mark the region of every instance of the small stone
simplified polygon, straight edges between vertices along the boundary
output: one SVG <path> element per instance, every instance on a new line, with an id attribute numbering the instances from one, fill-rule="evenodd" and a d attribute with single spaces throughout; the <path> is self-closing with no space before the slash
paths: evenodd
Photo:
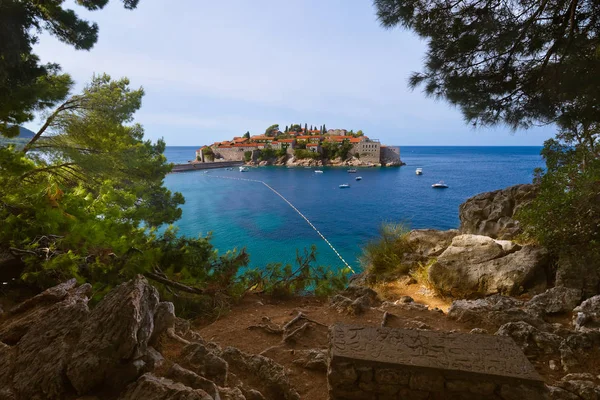
<path id="1" fill-rule="evenodd" d="M 468 333 L 475 334 L 488 334 L 488 331 L 486 329 L 480 328 L 474 328 Z"/>
<path id="2" fill-rule="evenodd" d="M 555 360 L 550 360 L 549 363 L 549 368 L 554 371 L 558 370 L 560 368 Z"/>

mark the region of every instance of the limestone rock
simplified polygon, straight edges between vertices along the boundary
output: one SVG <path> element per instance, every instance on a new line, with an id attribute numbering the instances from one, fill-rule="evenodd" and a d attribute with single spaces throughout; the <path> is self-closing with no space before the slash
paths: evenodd
<path id="1" fill-rule="evenodd" d="M 153 329 L 154 314 L 159 301 L 157 290 L 149 285 L 144 277 L 138 276 L 132 280 L 120 285 L 107 294 L 91 312 L 78 341 L 67 370 L 67 376 L 78 393 L 83 394 L 99 386 L 117 388 L 134 379 L 143 371 L 144 365 L 142 358 L 145 354 Z"/>
<path id="2" fill-rule="evenodd" d="M 175 308 L 172 302 L 160 302 L 157 307 L 154 314 L 154 326 L 150 343 L 154 343 L 158 338 L 161 335 L 169 329 L 175 327 L 175 322 L 177 317 L 175 315 Z"/>
<path id="3" fill-rule="evenodd" d="M 226 386 L 229 366 L 227 362 L 217 354 L 218 352 L 201 343 L 193 343 L 184 347 L 181 356 L 182 360 L 184 360 L 186 366 L 198 374 L 203 376 L 213 381 L 220 386 Z"/>
<path id="4" fill-rule="evenodd" d="M 431 266 L 428 273 L 429 281 L 440 293 L 458 298 L 479 297 L 496 293 L 509 294 L 518 294 L 541 283 L 545 285 L 545 267 L 547 260 L 547 252 L 542 248 L 530 246 L 526 246 L 521 249 L 513 248 L 513 252 L 506 252 L 502 245 L 490 238 L 474 235 L 461 235 L 454 238 L 451 246 L 446 249 Z"/>
<path id="5" fill-rule="evenodd" d="M 544 326 L 545 322 L 541 319 L 539 315 L 529 312 L 523 308 L 525 303 L 514 298 L 498 295 L 492 295 L 483 299 L 471 300 L 460 300 L 454 301 L 449 309 L 447 314 L 449 318 L 460 322 L 469 323 L 480 326 L 485 326 L 490 325 L 498 327 L 509 322 L 513 322 L 524 321 L 533 326 L 538 327 Z"/>
<path id="6" fill-rule="evenodd" d="M 224 400 L 247 400 L 243 393 L 242 392 L 239 388 L 219 388 L 219 394 L 221 399 Z"/>
<path id="7" fill-rule="evenodd" d="M 574 315 L 573 324 L 576 330 L 580 331 L 595 330 L 600 330 L 600 295 L 598 295 L 588 299 L 583 302 L 573 310 Z"/>
<path id="8" fill-rule="evenodd" d="M 555 287 L 535 296 L 527 303 L 526 307 L 539 311 L 546 314 L 550 314 L 567 312 L 571 312 L 579 303 L 581 299 L 581 291 L 577 289 L 562 287 Z"/>
<path id="9" fill-rule="evenodd" d="M 47 309 L 44 317 L 31 326 L 16 346 L 18 350 L 15 359 L 13 380 L 15 389 L 21 398 L 35 398 L 60 399 L 70 389 L 70 385 L 66 378 L 65 373 L 73 350 L 72 343 L 76 341 L 89 314 L 89 310 L 87 305 L 88 297 L 84 296 L 68 296 L 62 301 Z"/>
<path id="10" fill-rule="evenodd" d="M 215 400 L 219 400 L 219 391 L 217 385 L 212 381 L 196 374 L 193 372 L 184 368 L 177 364 L 173 364 L 167 372 L 166 377 L 167 377 L 195 389 L 202 389 L 214 398 Z"/>
<path id="11" fill-rule="evenodd" d="M 137 400 L 141 399 L 148 400 L 213 400 L 213 398 L 204 391 L 200 389 L 193 389 L 180 383 L 177 383 L 169 379 L 155 376 L 149 373 L 142 376 L 134 383 L 129 386 L 126 391 L 119 398 L 119 400 Z"/>
<path id="12" fill-rule="evenodd" d="M 576 395 L 581 399 L 588 400 L 596 400 L 600 399 L 600 387 L 592 380 L 583 380 L 577 379 L 577 375 L 581 374 L 571 374 L 576 376 L 567 377 L 563 378 L 560 382 L 556 383 L 556 385 L 566 391 Z"/>
<path id="13" fill-rule="evenodd" d="M 540 354 L 552 354 L 557 353 L 560 345 L 563 340 L 560 336 L 550 333 L 542 331 L 522 321 L 517 322 L 512 322 L 502 325 L 495 334 L 498 335 L 511 337 L 521 348 L 527 356 L 536 356 Z"/>
<path id="14" fill-rule="evenodd" d="M 525 205 L 535 198 L 537 191 L 537 186 L 529 184 L 524 185 L 518 185 L 491 192 L 482 193 L 470 198 L 459 206 L 459 217 L 461 222 L 460 229 L 461 233 L 466 233 L 489 236 L 493 238 L 506 239 L 510 239 L 520 232 L 519 222 L 513 219 L 516 212 Z"/>
<path id="15" fill-rule="evenodd" d="M 328 362 L 326 349 L 311 349 L 309 350 L 301 350 L 296 352 L 299 356 L 299 358 L 294 360 L 293 363 L 298 364 L 302 366 L 307 369 L 323 371 L 327 371 L 327 362 Z"/>
<path id="16" fill-rule="evenodd" d="M 264 385 L 270 397 L 279 399 L 290 400 L 299 400 L 300 396 L 292 387 L 285 368 L 271 359 L 260 355 L 250 355 L 243 352 L 236 348 L 228 347 L 222 351 L 221 355 L 229 364 L 233 368 L 237 368 L 253 375 Z"/>

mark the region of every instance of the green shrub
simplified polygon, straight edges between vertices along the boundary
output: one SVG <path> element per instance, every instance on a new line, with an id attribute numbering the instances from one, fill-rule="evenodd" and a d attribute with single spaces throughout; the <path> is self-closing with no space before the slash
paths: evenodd
<path id="1" fill-rule="evenodd" d="M 407 274 L 409 271 L 408 266 L 402 264 L 403 254 L 413 251 L 408 239 L 409 231 L 405 225 L 399 224 L 386 223 L 381 225 L 379 231 L 380 237 L 369 242 L 362 248 L 362 253 L 360 260 L 364 270 L 376 281 L 381 280 L 401 274 Z"/>
<path id="2" fill-rule="evenodd" d="M 299 149 L 295 149 L 294 152 L 294 156 L 299 159 L 306 159 L 308 158 L 313 159 L 317 159 L 321 157 L 318 153 L 310 151 L 310 150 Z"/>
<path id="3" fill-rule="evenodd" d="M 252 157 L 252 151 L 245 151 L 244 154 L 244 159 L 246 162 L 250 162 Z"/>
<path id="4" fill-rule="evenodd" d="M 311 293 L 317 296 L 327 296 L 342 290 L 346 287 L 350 272 L 347 268 L 336 271 L 324 266 L 315 266 L 316 260 L 316 246 L 312 245 L 310 251 L 305 248 L 303 256 L 298 250 L 296 256 L 296 269 L 290 264 L 275 263 L 269 264 L 263 269 L 253 269 L 246 271 L 242 278 L 247 287 L 255 291 L 278 297 L 286 297 Z"/>

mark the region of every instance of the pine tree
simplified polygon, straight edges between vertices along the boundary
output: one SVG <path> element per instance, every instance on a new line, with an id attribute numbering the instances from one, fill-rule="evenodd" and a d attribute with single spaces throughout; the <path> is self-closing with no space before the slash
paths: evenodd
<path id="1" fill-rule="evenodd" d="M 286 125 L 285 129 L 285 133 L 288 133 L 288 126 Z"/>

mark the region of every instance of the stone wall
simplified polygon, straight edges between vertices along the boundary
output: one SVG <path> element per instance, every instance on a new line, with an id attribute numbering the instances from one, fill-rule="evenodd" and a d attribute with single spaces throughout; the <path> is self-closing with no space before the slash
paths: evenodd
<path id="1" fill-rule="evenodd" d="M 400 156 L 400 149 L 397 147 L 389 147 L 381 147 L 380 156 L 380 162 L 385 165 L 389 164 L 394 165 L 400 165 L 401 161 Z"/>
<path id="2" fill-rule="evenodd" d="M 364 141 L 354 145 L 351 151 L 351 155 L 358 153 L 361 161 L 365 162 L 369 162 L 373 163 L 378 164 L 380 163 L 380 159 L 381 147 L 379 142 L 370 142 Z"/>
<path id="3" fill-rule="evenodd" d="M 215 160 L 220 159 L 223 161 L 244 161 L 244 151 L 251 151 L 256 148 L 230 147 L 232 148 L 212 148 L 215 155 Z"/>
<path id="4" fill-rule="evenodd" d="M 545 398 L 546 388 L 541 378 L 511 338 L 495 336 L 398 329 L 348 326 L 337 324 L 330 330 L 330 341 L 328 375 L 329 398 L 333 400 L 418 399 L 483 399 L 512 400 L 521 399 L 536 400 Z"/>

